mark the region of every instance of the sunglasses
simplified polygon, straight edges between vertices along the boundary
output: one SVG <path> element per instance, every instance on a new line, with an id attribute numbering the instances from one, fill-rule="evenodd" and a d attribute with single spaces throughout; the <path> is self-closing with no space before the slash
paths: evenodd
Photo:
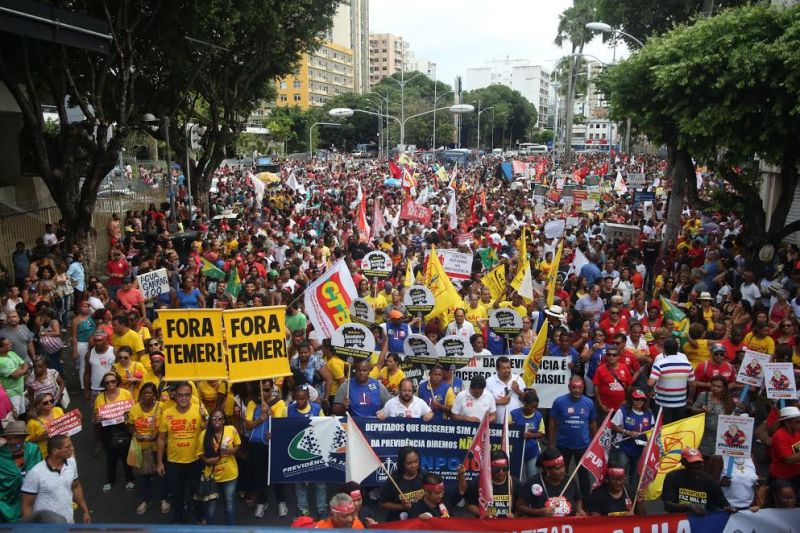
<path id="1" fill-rule="evenodd" d="M 50 400 L 44 400 L 40 401 L 40 405 L 50 405 L 54 404 L 54 400 L 52 399 L 48 399 Z"/>
<path id="2" fill-rule="evenodd" d="M 224 417 L 222 416 L 213 416 L 212 415 L 211 420 L 216 421 L 224 420 Z"/>
<path id="3" fill-rule="evenodd" d="M 115 384 L 119 382 L 115 379 L 111 380 L 107 380 L 103 381 L 103 385 Z"/>
<path id="4" fill-rule="evenodd" d="M 495 473 L 508 472 L 510 467 L 506 466 L 498 466 L 496 467 L 491 467 L 492 472 Z"/>

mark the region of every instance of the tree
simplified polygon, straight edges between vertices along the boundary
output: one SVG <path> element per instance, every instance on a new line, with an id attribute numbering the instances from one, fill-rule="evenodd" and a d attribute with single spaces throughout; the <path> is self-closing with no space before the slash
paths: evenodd
<path id="1" fill-rule="evenodd" d="M 592 31 L 586 28 L 586 24 L 596 20 L 596 0 L 574 0 L 573 5 L 560 14 L 556 37 L 554 41 L 557 46 L 562 47 L 569 40 L 571 47 L 571 55 L 569 59 L 569 75 L 567 79 L 567 95 L 565 105 L 565 158 L 568 163 L 571 159 L 572 129 L 573 123 L 574 103 L 576 91 L 576 75 L 585 44 L 591 40 L 593 36 Z"/>
<path id="2" fill-rule="evenodd" d="M 377 143 L 378 124 L 379 118 L 369 114 L 356 112 L 345 120 L 339 120 L 341 127 L 337 128 L 330 128 L 320 127 L 319 134 L 322 143 L 326 145 L 334 145 L 345 151 L 352 151 L 358 143 Z M 330 122 L 338 120 L 330 117 L 327 113 L 331 108 L 344 108 L 359 109 L 377 112 L 378 110 L 373 101 L 365 95 L 360 95 L 353 93 L 347 93 L 335 97 L 328 101 L 324 107 L 321 120 Z"/>
<path id="3" fill-rule="evenodd" d="M 520 141 L 526 140 L 538 117 L 536 107 L 519 92 L 502 85 L 491 85 L 491 86 L 463 93 L 463 101 L 476 106 L 476 112 L 464 114 L 462 120 L 462 146 L 474 146 L 477 141 L 477 122 L 478 100 L 482 109 L 494 106 L 494 134 L 500 142 L 495 144 L 511 146 Z M 490 112 L 486 112 L 481 115 L 481 141 L 490 141 L 492 134 L 492 124 Z"/>
<path id="4" fill-rule="evenodd" d="M 692 158 L 710 166 L 734 188 L 727 205 L 741 204 L 747 215 L 747 230 L 742 236 L 748 250 L 755 251 L 764 242 L 776 242 L 800 228 L 800 221 L 785 225 L 798 180 L 797 167 L 800 149 L 800 84 L 795 75 L 800 64 L 795 52 L 800 44 L 800 6 L 784 9 L 760 6 L 726 10 L 717 16 L 700 20 L 691 26 L 679 26 L 664 36 L 652 39 L 641 51 L 610 70 L 604 81 L 611 94 L 613 113 L 629 115 L 654 139 L 670 142 L 672 163 L 683 168 L 687 189 L 694 185 Z M 753 155 L 763 162 L 778 166 L 781 171 L 781 193 L 769 222 L 759 194 L 760 176 Z M 682 197 L 682 190 L 673 188 L 672 200 Z"/>

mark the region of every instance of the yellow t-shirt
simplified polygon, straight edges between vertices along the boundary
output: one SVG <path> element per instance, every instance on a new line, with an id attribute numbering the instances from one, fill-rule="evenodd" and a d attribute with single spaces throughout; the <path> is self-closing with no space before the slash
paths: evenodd
<path id="1" fill-rule="evenodd" d="M 339 385 L 336 380 L 345 378 L 345 361 L 338 357 L 334 356 L 327 360 L 326 366 L 332 375 L 332 380 L 329 392 L 331 396 L 334 396 L 339 387 Z"/>
<path id="2" fill-rule="evenodd" d="M 698 347 L 694 347 L 687 341 L 683 347 L 683 351 L 686 355 L 693 368 L 697 368 L 698 365 L 710 359 L 710 353 L 708 341 L 707 339 L 699 339 L 695 341 Z"/>
<path id="3" fill-rule="evenodd" d="M 115 363 L 113 366 L 114 370 L 122 379 L 120 386 L 131 393 L 135 401 L 138 401 L 139 392 L 145 376 L 147 372 L 143 364 L 133 360 L 129 365 L 127 369 L 123 368 L 119 362 Z M 138 379 L 140 381 L 131 381 L 132 378 Z"/>
<path id="4" fill-rule="evenodd" d="M 141 336 L 133 330 L 130 330 L 121 336 L 116 334 L 112 335 L 111 344 L 117 350 L 126 345 L 132 349 L 134 356 L 145 350 L 143 341 Z"/>
<path id="5" fill-rule="evenodd" d="M 230 255 L 233 251 L 237 249 L 239 245 L 238 241 L 234 239 L 235 240 L 225 241 L 224 244 L 225 255 Z"/>
<path id="6" fill-rule="evenodd" d="M 145 342 L 152 337 L 150 331 L 147 327 L 143 326 L 141 326 L 139 330 L 136 332 L 141 338 L 143 342 Z"/>
<path id="7" fill-rule="evenodd" d="M 166 453 L 166 460 L 172 463 L 187 464 L 196 461 L 196 446 L 197 438 L 204 427 L 204 418 L 201 414 L 200 406 L 193 403 L 185 413 L 180 413 L 175 406 L 164 409 L 159 419 L 159 432 L 167 434 Z"/>
<path id="8" fill-rule="evenodd" d="M 382 384 L 391 392 L 393 390 L 399 390 L 399 386 L 401 381 L 405 378 L 405 374 L 403 370 L 399 369 L 391 376 L 388 375 L 388 367 L 383 367 L 380 371 L 379 375 L 379 379 Z"/>
<path id="9" fill-rule="evenodd" d="M 137 402 L 127 414 L 127 424 L 133 426 L 136 432 L 142 436 L 148 438 L 156 436 L 158 432 L 158 422 L 156 419 L 158 412 L 158 402 L 148 411 L 145 411 L 141 404 Z M 142 450 L 155 449 L 156 445 L 156 441 L 142 441 L 140 444 Z"/>
<path id="10" fill-rule="evenodd" d="M 35 418 L 27 420 L 27 428 L 28 434 L 27 441 L 31 441 L 47 433 L 46 421 L 39 418 Z M 47 456 L 47 439 L 45 439 L 36 443 L 40 449 L 42 458 L 45 459 Z M 53 416 L 53 420 L 57 419 L 63 416 L 63 410 L 59 407 L 54 407 L 52 411 Z"/>
<path id="11" fill-rule="evenodd" d="M 108 403 L 112 403 L 119 402 L 127 400 L 133 400 L 132 394 L 127 390 L 123 388 L 119 388 L 119 394 L 115 400 L 108 402 L 105 393 L 101 393 L 96 397 L 94 407 L 94 413 L 97 417 L 100 408 Z"/>
<path id="12" fill-rule="evenodd" d="M 387 300 L 382 292 L 380 292 L 375 296 L 367 295 L 364 299 L 371 305 L 375 311 L 375 323 L 379 324 L 383 322 L 383 309 L 385 309 L 388 304 Z"/>
<path id="13" fill-rule="evenodd" d="M 288 411 L 287 404 L 282 400 L 277 401 L 270 408 L 270 415 L 274 418 L 283 418 L 287 417 Z M 247 420 L 253 420 L 254 418 L 255 411 L 258 405 L 255 401 L 248 402 L 245 415 Z"/>
<path id="14" fill-rule="evenodd" d="M 478 304 L 477 308 L 473 308 L 466 304 L 464 308 L 466 313 L 465 317 L 474 327 L 478 332 L 480 329 L 479 319 L 488 319 L 488 312 L 486 308 L 482 305 Z"/>
<path id="15" fill-rule="evenodd" d="M 234 480 L 238 478 L 238 464 L 234 455 L 222 455 L 218 463 L 212 467 L 211 465 L 206 466 L 205 469 L 213 468 L 213 476 L 216 482 L 225 482 Z M 223 427 L 223 433 L 221 441 L 214 446 L 215 450 L 237 447 L 241 445 L 241 440 L 237 431 L 234 426 L 227 425 Z M 197 440 L 196 454 L 198 457 L 205 454 L 204 445 L 206 430 L 202 430 Z"/>
<path id="16" fill-rule="evenodd" d="M 775 344 L 773 339 L 769 335 L 762 339 L 757 339 L 751 331 L 745 337 L 743 342 L 750 350 L 772 355 L 775 353 Z"/>
<path id="17" fill-rule="evenodd" d="M 209 412 L 215 408 L 217 403 L 218 395 L 227 395 L 228 391 L 228 384 L 224 381 L 218 381 L 216 388 L 207 381 L 200 381 L 197 385 L 199 396 L 205 407 Z"/>
<path id="18" fill-rule="evenodd" d="M 157 392 L 159 390 L 159 386 L 162 382 L 162 378 L 157 377 L 150 369 L 146 373 L 143 379 L 142 384 L 149 383 L 154 383 Z M 157 394 L 156 400 L 162 404 L 162 407 L 165 401 L 169 400 L 169 396 L 166 383 L 162 390 L 160 397 Z"/>
<path id="19" fill-rule="evenodd" d="M 501 308 L 509 308 L 514 310 L 522 317 L 528 316 L 528 310 L 524 305 L 514 306 L 511 301 L 501 301 L 498 307 Z"/>

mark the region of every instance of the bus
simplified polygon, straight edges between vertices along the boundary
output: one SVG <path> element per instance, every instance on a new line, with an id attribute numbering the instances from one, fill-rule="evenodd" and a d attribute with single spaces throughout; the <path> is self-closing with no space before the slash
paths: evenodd
<path id="1" fill-rule="evenodd" d="M 451 149 L 449 150 L 445 150 L 442 155 L 442 161 L 446 167 L 451 167 L 457 164 L 462 168 L 466 167 L 470 161 L 474 158 L 472 151 L 468 149 Z"/>
<path id="2" fill-rule="evenodd" d="M 519 143 L 518 151 L 520 155 L 537 155 L 546 154 L 548 150 L 546 145 L 539 144 L 533 143 Z"/>

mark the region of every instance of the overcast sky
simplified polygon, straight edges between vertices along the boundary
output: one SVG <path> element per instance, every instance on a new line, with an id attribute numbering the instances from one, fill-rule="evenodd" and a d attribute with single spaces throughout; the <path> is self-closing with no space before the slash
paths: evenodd
<path id="1" fill-rule="evenodd" d="M 370 32 L 400 35 L 409 42 L 416 57 L 437 63 L 437 77 L 451 86 L 456 75 L 464 75 L 467 68 L 481 66 L 485 61 L 493 59 L 527 59 L 551 69 L 554 60 L 569 53 L 569 43 L 562 50 L 554 44 L 559 14 L 572 4 L 571 0 L 405 0 L 370 0 Z M 583 50 L 606 62 L 612 59 L 612 50 L 597 37 Z M 618 48 L 618 55 L 627 55 L 623 46 Z"/>

